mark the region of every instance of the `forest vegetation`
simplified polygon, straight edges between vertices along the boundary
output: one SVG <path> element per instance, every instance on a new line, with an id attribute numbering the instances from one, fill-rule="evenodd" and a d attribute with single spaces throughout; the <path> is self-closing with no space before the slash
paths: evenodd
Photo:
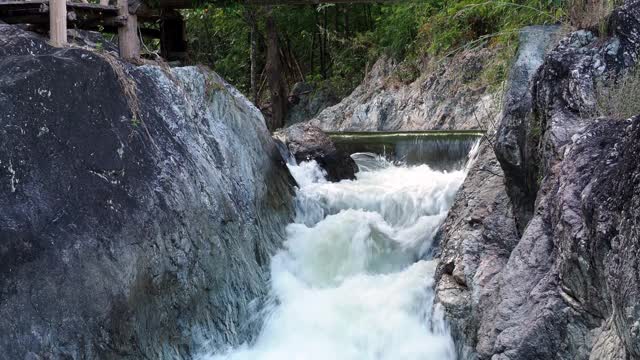
<path id="1" fill-rule="evenodd" d="M 196 9 L 184 11 L 189 45 L 189 61 L 210 66 L 257 102 L 265 98 L 269 88 L 264 69 L 267 62 L 269 19 L 278 41 L 283 73 L 289 86 L 299 81 L 311 82 L 316 88 L 328 87 L 340 97 L 345 96 L 358 85 L 373 62 L 384 53 L 403 62 L 401 78 L 412 81 L 419 73 L 420 65 L 425 59 L 451 56 L 462 50 L 477 47 L 489 47 L 495 49 L 495 60 L 484 70 L 481 78 L 490 84 L 501 82 L 504 78 L 517 45 L 517 31 L 524 26 L 536 24 L 564 24 L 577 27 L 601 27 L 599 23 L 605 14 L 614 7 L 616 0 L 426 0 L 392 4 L 332 4 L 264 7 L 251 7 L 239 2 L 206 2 Z M 252 63 L 252 45 L 254 51 Z"/>

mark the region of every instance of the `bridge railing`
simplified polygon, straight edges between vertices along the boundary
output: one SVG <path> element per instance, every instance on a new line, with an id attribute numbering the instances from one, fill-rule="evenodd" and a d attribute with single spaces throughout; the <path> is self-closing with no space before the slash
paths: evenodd
<path id="1" fill-rule="evenodd" d="M 12 6 L 32 6 L 37 3 L 42 4 L 45 8 L 48 3 L 51 44 L 58 47 L 67 45 L 67 21 L 75 22 L 76 18 L 71 14 L 67 13 L 68 9 L 99 12 L 93 16 L 101 18 L 105 24 L 109 23 L 109 28 L 118 32 L 119 51 L 122 58 L 131 60 L 140 58 L 140 31 L 138 27 L 138 15 L 141 22 L 149 21 L 160 9 L 162 14 L 167 14 L 166 10 L 172 10 L 181 17 L 174 9 L 192 8 L 200 2 L 196 0 L 156 0 L 154 8 L 150 8 L 141 0 L 116 0 L 116 6 L 109 6 L 109 0 L 99 0 L 99 4 L 82 3 L 67 3 L 67 0 L 0 0 L 0 5 L 11 3 Z M 424 0 L 244 0 L 246 4 L 257 6 L 286 5 L 315 5 L 325 3 L 393 3 L 411 1 L 426 1 Z M 174 24 L 170 21 L 166 21 L 168 25 L 165 29 L 161 24 L 160 38 L 168 43 L 167 49 L 162 53 L 170 54 L 174 42 L 183 42 L 184 39 L 172 40 L 167 31 L 173 31 L 176 24 L 184 28 L 184 23 L 180 22 Z M 47 18 L 41 11 L 37 21 L 43 21 L 42 17 Z M 132 11 L 130 5 L 137 10 Z"/>
<path id="2" fill-rule="evenodd" d="M 128 0 L 117 0 L 118 22 L 118 40 L 120 56 L 126 59 L 138 59 L 140 52 L 140 41 L 138 35 L 138 26 L 137 15 L 129 13 Z M 68 15 L 67 10 L 68 5 L 66 0 L 49 0 L 49 9 L 50 41 L 53 46 L 60 47 L 64 46 L 68 43 L 67 34 L 67 19 Z M 107 0 L 101 0 L 100 5 L 106 7 L 109 5 Z"/>

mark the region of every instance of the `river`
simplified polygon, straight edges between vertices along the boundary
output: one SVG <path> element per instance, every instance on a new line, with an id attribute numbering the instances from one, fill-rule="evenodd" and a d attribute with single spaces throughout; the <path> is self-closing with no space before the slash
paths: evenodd
<path id="1" fill-rule="evenodd" d="M 287 227 L 287 238 L 282 250 L 271 259 L 271 297 L 268 307 L 262 311 L 264 325 L 255 342 L 200 357 L 204 360 L 280 360 L 284 359 L 325 360 L 389 360 L 420 359 L 447 360 L 456 358 L 454 344 L 441 313 L 434 304 L 433 277 L 437 262 L 431 258 L 434 238 L 466 174 L 464 164 L 452 170 L 437 170 L 426 164 L 408 164 L 370 153 L 357 153 L 353 155 L 360 169 L 356 180 L 333 183 L 325 181 L 322 172 L 315 162 L 288 165 L 299 185 L 296 200 L 296 220 Z"/>

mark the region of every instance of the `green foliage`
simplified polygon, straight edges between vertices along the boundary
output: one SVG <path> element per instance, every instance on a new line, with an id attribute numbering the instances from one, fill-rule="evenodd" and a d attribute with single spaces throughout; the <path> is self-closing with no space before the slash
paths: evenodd
<path id="1" fill-rule="evenodd" d="M 135 113 L 130 120 L 132 126 L 135 128 L 139 127 L 141 123 Z"/>
<path id="2" fill-rule="evenodd" d="M 345 95 L 361 82 L 365 72 L 381 54 L 388 54 L 400 60 L 407 58 L 414 64 L 424 57 L 446 57 L 464 49 L 484 46 L 495 47 L 496 56 L 477 78 L 489 84 L 498 84 L 506 77 L 512 57 L 517 47 L 517 30 L 526 25 L 564 22 L 566 1 L 560 0 L 426 0 L 402 4 L 333 4 L 273 7 L 271 12 L 276 22 L 287 69 L 286 77 L 290 84 L 302 80 L 324 86 L 330 84 L 340 96 Z M 186 18 L 191 62 L 209 65 L 246 94 L 250 90 L 250 29 L 248 11 L 256 11 L 258 31 L 258 75 L 263 71 L 266 51 L 264 28 L 265 8 L 248 9 L 237 2 L 226 2 L 227 6 L 207 5 L 199 9 L 184 12 Z M 412 68 L 407 74 L 399 74 L 399 81 L 406 82 L 417 77 Z"/>
<path id="3" fill-rule="evenodd" d="M 282 33 L 281 39 L 287 49 L 298 64 L 307 82 L 313 83 L 318 87 L 326 87 L 330 83 L 333 91 L 341 96 L 346 95 L 362 81 L 367 61 L 372 57 L 370 50 L 374 46 L 370 34 L 371 21 L 367 19 L 367 5 L 344 5 L 326 4 L 315 7 L 311 6 L 305 6 L 295 7 L 293 12 L 291 7 L 280 7 L 275 10 L 275 17 Z M 321 62 L 324 57 L 324 69 Z M 303 80 L 298 77 L 294 80 Z"/>
<path id="4" fill-rule="evenodd" d="M 457 48 L 491 41 L 495 43 L 509 41 L 512 34 L 524 26 L 535 24 L 550 24 L 560 22 L 564 15 L 561 0 L 535 0 L 521 1 L 515 0 L 495 1 L 473 0 L 450 1 L 432 16 L 424 21 L 419 31 L 420 43 L 425 44 L 420 50 L 433 55 L 443 55 Z"/>
<path id="5" fill-rule="evenodd" d="M 249 29 L 243 17 L 243 8 L 238 5 L 221 8 L 210 5 L 204 8 L 193 10 L 183 11 L 187 26 L 187 37 L 190 59 L 193 63 L 210 65 L 230 82 L 237 86 L 241 91 L 248 93 L 248 78 L 250 70 L 249 49 Z"/>
<path id="6" fill-rule="evenodd" d="M 432 1 L 434 2 L 402 4 L 393 6 L 384 6 L 380 8 L 379 14 L 376 18 L 376 27 L 373 36 L 378 50 L 400 59 L 406 56 L 415 46 L 416 35 L 426 19 L 427 19 L 438 9 L 438 1 Z"/>
<path id="7" fill-rule="evenodd" d="M 490 91 L 494 91 L 499 89 L 503 85 L 503 81 L 507 78 L 517 51 L 518 39 L 518 35 L 515 31 L 502 35 L 494 39 L 493 46 L 497 48 L 494 55 L 486 65 L 480 75 L 480 79 L 481 83 L 488 86 Z"/>

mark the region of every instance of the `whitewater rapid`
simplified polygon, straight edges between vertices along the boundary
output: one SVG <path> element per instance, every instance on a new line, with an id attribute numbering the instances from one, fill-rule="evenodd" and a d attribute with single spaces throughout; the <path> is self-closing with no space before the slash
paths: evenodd
<path id="1" fill-rule="evenodd" d="M 299 186 L 296 199 L 296 220 L 287 227 L 287 239 L 282 250 L 273 257 L 271 263 L 271 300 L 265 316 L 263 329 L 254 343 L 231 349 L 219 349 L 217 354 L 202 356 L 207 360 L 280 360 L 284 359 L 317 360 L 393 360 L 426 359 L 441 360 L 456 359 L 454 344 L 439 310 L 434 307 L 433 279 L 436 263 L 429 259 L 433 239 L 465 177 L 465 170 L 446 172 L 434 171 L 428 165 L 408 166 L 393 164 L 371 154 L 357 154 L 353 156 L 361 169 L 356 180 L 329 184 L 315 161 L 289 167 Z"/>

